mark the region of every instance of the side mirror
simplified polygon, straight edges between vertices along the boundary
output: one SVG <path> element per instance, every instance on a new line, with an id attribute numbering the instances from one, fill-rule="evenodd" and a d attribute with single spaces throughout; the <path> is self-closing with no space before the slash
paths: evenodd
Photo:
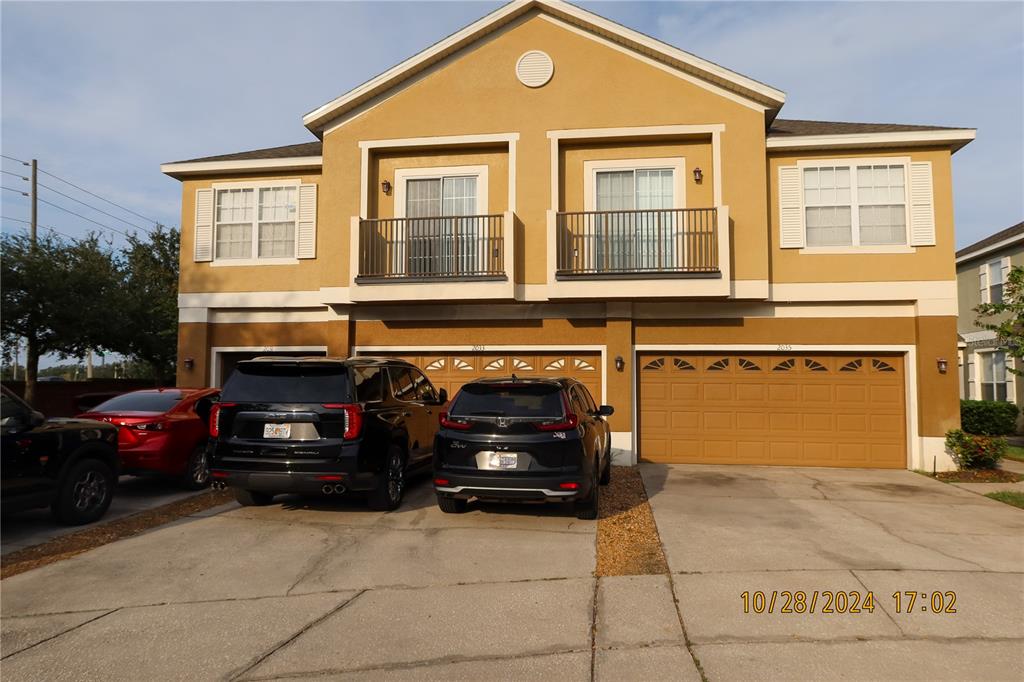
<path id="1" fill-rule="evenodd" d="M 606 417 L 612 415 L 614 412 L 614 407 L 607 405 L 601 405 L 598 409 L 597 414 L 602 417 Z"/>
<path id="2" fill-rule="evenodd" d="M 441 387 L 438 392 L 438 404 L 442 405 L 448 402 L 448 394 L 446 389 Z"/>
<path id="3" fill-rule="evenodd" d="M 32 428 L 35 428 L 41 426 L 46 423 L 46 418 L 44 414 L 38 411 L 33 410 L 30 415 L 29 421 Z"/>

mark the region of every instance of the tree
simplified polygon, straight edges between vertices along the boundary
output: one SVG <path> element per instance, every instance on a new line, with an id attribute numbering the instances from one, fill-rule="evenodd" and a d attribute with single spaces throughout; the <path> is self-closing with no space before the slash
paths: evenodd
<path id="1" fill-rule="evenodd" d="M 123 255 L 123 283 L 120 303 L 123 334 L 119 343 L 107 347 L 149 365 L 154 379 L 158 381 L 172 375 L 176 364 L 178 321 L 177 295 L 178 287 L 180 238 L 179 230 L 158 225 L 146 239 L 129 237 L 128 246 Z"/>
<path id="2" fill-rule="evenodd" d="M 1015 374 L 1024 376 L 1024 323 L 1024 267 L 1013 265 L 1003 286 L 1002 302 L 982 303 L 974 309 L 978 314 L 977 324 L 983 328 L 995 332 L 998 344 L 1012 357 L 1017 360 L 1012 367 L 1008 365 L 1008 369 Z"/>
<path id="3" fill-rule="evenodd" d="M 25 399 L 31 402 L 34 395 L 40 355 L 57 353 L 64 357 L 80 355 L 88 349 L 108 347 L 117 339 L 118 330 L 112 322 L 109 308 L 111 301 L 120 289 L 119 267 L 114 252 L 94 235 L 70 243 L 55 234 L 43 233 L 34 244 L 27 234 L 5 234 L 0 242 L 0 280 L 2 284 L 0 330 L 4 342 L 11 346 L 17 337 L 26 339 Z"/>

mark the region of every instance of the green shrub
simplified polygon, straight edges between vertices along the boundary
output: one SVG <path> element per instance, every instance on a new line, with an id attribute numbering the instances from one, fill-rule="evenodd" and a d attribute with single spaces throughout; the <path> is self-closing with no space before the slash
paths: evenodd
<path id="1" fill-rule="evenodd" d="M 947 431 L 945 443 L 959 469 L 994 469 L 1007 450 L 1008 445 L 1005 438 L 969 434 L 959 429 Z"/>
<path id="2" fill-rule="evenodd" d="M 964 431 L 971 434 L 995 436 L 1004 435 L 1011 435 L 1015 433 L 1019 409 L 1014 403 L 995 401 L 969 400 L 961 400 L 961 426 Z"/>

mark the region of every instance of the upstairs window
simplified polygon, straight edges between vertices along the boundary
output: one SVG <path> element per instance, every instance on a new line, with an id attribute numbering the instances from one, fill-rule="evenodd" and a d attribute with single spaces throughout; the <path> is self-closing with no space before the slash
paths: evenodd
<path id="1" fill-rule="evenodd" d="M 1003 264 L 1001 260 L 997 260 L 987 264 L 988 272 L 988 303 L 1003 303 L 1003 287 L 1004 283 L 1003 276 Z"/>
<path id="2" fill-rule="evenodd" d="M 851 163 L 802 168 L 802 185 L 807 247 L 893 246 L 907 244 L 907 220 L 906 169 L 904 164 L 880 164 L 860 165 Z"/>
<path id="3" fill-rule="evenodd" d="M 296 256 L 296 239 L 298 186 L 217 189 L 215 204 L 215 260 L 250 259 L 290 259 Z"/>

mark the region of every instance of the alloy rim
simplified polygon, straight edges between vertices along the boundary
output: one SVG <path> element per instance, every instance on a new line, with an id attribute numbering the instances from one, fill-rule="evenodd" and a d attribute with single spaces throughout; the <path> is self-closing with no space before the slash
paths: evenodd
<path id="1" fill-rule="evenodd" d="M 389 495 L 392 501 L 398 501 L 401 497 L 404 486 L 404 473 L 401 459 L 397 454 L 393 454 L 389 462 L 388 479 L 388 487 Z"/>
<path id="2" fill-rule="evenodd" d="M 73 488 L 72 500 L 76 509 L 80 511 L 88 511 L 102 504 L 107 494 L 107 481 L 101 474 L 95 471 L 88 471 L 77 480 Z"/>
<path id="3" fill-rule="evenodd" d="M 201 449 L 197 457 L 194 457 L 191 466 L 191 477 L 193 482 L 200 485 L 205 484 L 209 477 L 209 471 L 207 466 L 205 449 Z"/>

